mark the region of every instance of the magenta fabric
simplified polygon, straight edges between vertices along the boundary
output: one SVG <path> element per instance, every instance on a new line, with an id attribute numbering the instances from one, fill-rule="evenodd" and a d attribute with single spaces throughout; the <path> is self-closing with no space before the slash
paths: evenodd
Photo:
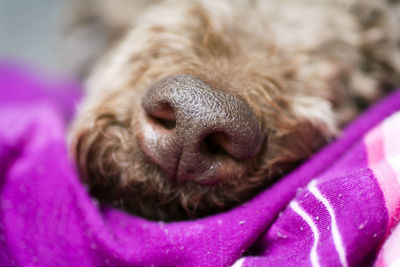
<path id="1" fill-rule="evenodd" d="M 297 169 L 249 201 L 230 211 L 198 220 L 171 223 L 153 222 L 113 208 L 100 206 L 89 195 L 86 188 L 80 181 L 75 170 L 68 157 L 65 138 L 66 128 L 79 99 L 79 86 L 73 82 L 48 80 L 33 72 L 4 62 L 0 67 L 0 266 L 222 266 L 319 266 L 364 266 L 373 264 L 381 246 L 397 222 L 397 185 L 393 184 L 394 192 L 388 193 L 379 177 L 379 169 L 371 165 L 371 155 L 375 153 L 374 146 L 368 146 L 364 137 L 385 119 L 400 110 L 400 92 L 396 92 L 368 111 L 345 130 L 343 136 Z M 397 172 L 393 169 L 390 178 L 397 179 Z"/>

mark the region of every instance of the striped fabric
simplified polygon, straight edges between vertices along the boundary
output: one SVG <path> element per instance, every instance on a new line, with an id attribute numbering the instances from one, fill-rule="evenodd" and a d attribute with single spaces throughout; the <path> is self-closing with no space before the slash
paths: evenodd
<path id="1" fill-rule="evenodd" d="M 261 243 L 263 256 L 244 257 L 234 266 L 277 266 L 295 262 L 300 263 L 304 266 L 359 266 L 370 265 L 381 247 L 378 259 L 375 262 L 375 266 L 400 266 L 400 225 L 398 226 L 400 219 L 400 111 L 385 119 L 363 136 L 361 140 L 354 145 L 327 171 L 314 178 L 305 189 L 299 191 L 297 195 L 267 233 Z M 275 256 L 280 255 L 279 261 Z M 284 256 L 281 251 L 286 251 Z"/>

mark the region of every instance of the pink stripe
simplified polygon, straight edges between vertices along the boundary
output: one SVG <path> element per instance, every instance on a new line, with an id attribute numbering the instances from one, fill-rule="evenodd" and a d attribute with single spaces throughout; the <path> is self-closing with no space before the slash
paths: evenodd
<path id="1" fill-rule="evenodd" d="M 387 266 L 384 259 L 383 254 L 383 250 L 382 248 L 381 253 L 379 253 L 378 257 L 374 264 L 374 267 L 385 267 Z"/>
<path id="2" fill-rule="evenodd" d="M 379 164 L 375 165 L 371 168 L 383 193 L 385 200 L 385 202 L 388 212 L 389 219 L 388 224 L 388 232 L 397 224 L 399 219 L 400 213 L 400 209 L 399 205 L 400 201 L 400 192 L 396 174 L 390 165 L 387 161 L 384 161 Z"/>
<path id="3" fill-rule="evenodd" d="M 367 149 L 368 165 L 371 166 L 385 159 L 384 151 L 383 136 L 383 130 L 380 124 L 378 127 L 376 127 L 369 132 L 366 136 L 364 140 Z"/>

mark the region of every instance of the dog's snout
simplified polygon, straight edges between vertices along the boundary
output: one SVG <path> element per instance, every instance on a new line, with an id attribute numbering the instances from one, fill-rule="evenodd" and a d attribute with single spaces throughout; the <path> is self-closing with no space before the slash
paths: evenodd
<path id="1" fill-rule="evenodd" d="M 206 83 L 200 79 L 190 75 L 178 75 L 160 81 L 152 86 L 146 93 L 142 99 L 142 106 L 145 112 L 141 122 L 143 130 L 139 142 L 143 151 L 151 161 L 163 169 L 171 177 L 176 178 L 179 182 L 186 181 L 192 181 L 203 184 L 217 183 L 236 175 L 239 160 L 246 160 L 256 156 L 261 146 L 263 139 L 262 133 L 256 117 L 245 103 L 238 98 L 226 92 L 212 88 Z"/>

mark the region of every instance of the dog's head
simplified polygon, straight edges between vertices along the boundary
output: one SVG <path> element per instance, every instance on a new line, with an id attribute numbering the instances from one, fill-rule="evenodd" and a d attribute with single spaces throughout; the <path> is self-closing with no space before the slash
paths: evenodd
<path id="1" fill-rule="evenodd" d="M 314 19 L 299 28 L 327 32 L 315 41 L 289 35 L 298 33 L 288 30 L 292 26 L 271 24 L 271 18 L 265 19 L 268 14 L 273 18 L 273 9 L 267 14 L 258 13 L 259 7 L 237 6 L 223 2 L 202 6 L 191 1 L 184 1 L 178 5 L 163 6 L 151 9 L 148 15 L 140 18 L 121 42 L 100 63 L 88 81 L 88 94 L 83 102 L 72 131 L 74 153 L 83 179 L 88 183 L 93 194 L 103 201 L 125 207 L 148 218 L 170 220 L 183 219 L 192 216 L 201 216 L 226 209 L 248 198 L 311 154 L 335 134 L 340 118 L 334 116 L 332 106 L 342 92 L 344 66 L 334 61 L 335 47 L 327 53 L 319 53 L 316 49 L 330 38 L 329 29 L 315 27 Z M 351 39 L 353 32 L 342 29 L 342 40 Z M 305 10 L 318 19 L 318 10 Z M 277 30 L 281 27 L 287 35 L 277 35 Z M 338 23 L 332 34 L 341 30 Z M 288 14 L 285 23 L 296 14 Z M 350 50 L 342 53 L 352 54 Z"/>

